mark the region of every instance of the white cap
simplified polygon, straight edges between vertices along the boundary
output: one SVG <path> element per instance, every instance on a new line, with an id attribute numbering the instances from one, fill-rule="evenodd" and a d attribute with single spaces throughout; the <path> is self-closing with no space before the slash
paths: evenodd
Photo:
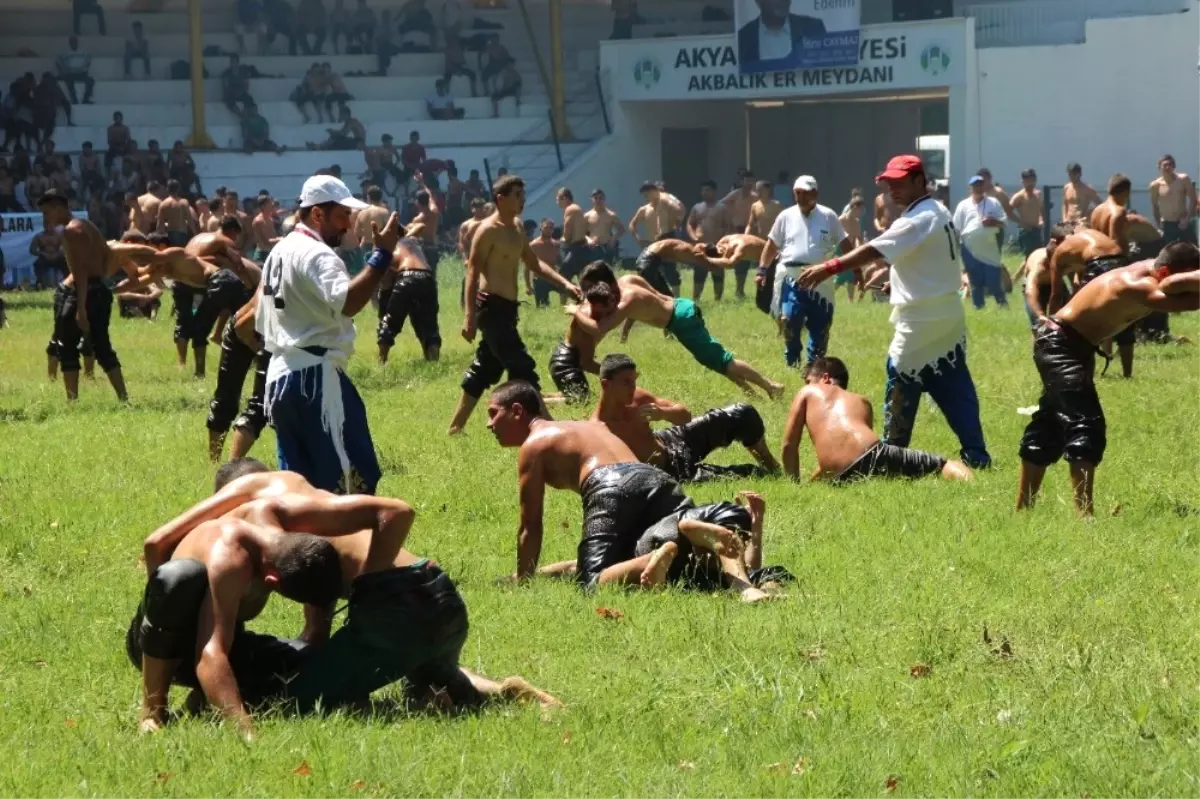
<path id="1" fill-rule="evenodd" d="M 300 206 L 304 208 L 334 202 L 355 210 L 367 208 L 368 204 L 355 198 L 343 181 L 335 177 L 326 175 L 318 175 L 308 178 L 303 185 L 300 195 Z"/>
<path id="2" fill-rule="evenodd" d="M 818 191 L 818 184 L 815 178 L 809 175 L 802 175 L 795 180 L 793 187 L 793 191 Z"/>

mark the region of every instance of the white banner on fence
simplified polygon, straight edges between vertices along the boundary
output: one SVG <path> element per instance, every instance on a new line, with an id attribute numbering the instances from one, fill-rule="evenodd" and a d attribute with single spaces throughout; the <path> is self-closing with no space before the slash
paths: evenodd
<path id="1" fill-rule="evenodd" d="M 0 250 L 3 254 L 6 270 L 2 280 L 5 286 L 33 283 L 35 257 L 30 252 L 31 244 L 36 235 L 45 229 L 41 213 L 36 213 L 0 214 Z M 75 217 L 86 218 L 86 212 L 76 210 Z"/>

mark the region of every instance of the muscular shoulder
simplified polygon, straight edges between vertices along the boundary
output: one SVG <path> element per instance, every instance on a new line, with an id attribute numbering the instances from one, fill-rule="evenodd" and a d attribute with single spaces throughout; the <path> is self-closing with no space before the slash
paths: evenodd
<path id="1" fill-rule="evenodd" d="M 659 399 L 650 392 L 640 387 L 635 389 L 633 399 L 633 405 L 642 406 L 656 403 Z"/>

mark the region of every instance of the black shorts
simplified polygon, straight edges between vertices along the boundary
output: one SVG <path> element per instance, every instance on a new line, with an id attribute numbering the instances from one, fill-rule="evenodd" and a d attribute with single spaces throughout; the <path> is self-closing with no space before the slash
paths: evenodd
<path id="1" fill-rule="evenodd" d="M 1093 280 L 1102 275 L 1114 270 L 1128 265 L 1129 261 L 1125 255 L 1116 255 L 1093 259 L 1087 262 L 1080 287 L 1085 286 Z M 1112 340 L 1119 346 L 1132 346 L 1136 340 L 1136 323 L 1127 327 L 1113 336 Z"/>
<path id="2" fill-rule="evenodd" d="M 414 332 L 423 349 L 442 345 L 438 322 L 437 283 L 433 272 L 429 270 L 406 270 L 398 273 L 394 286 L 388 298 L 388 303 L 378 329 L 377 339 L 380 346 L 391 347 L 402 330 L 406 319 L 411 321 Z"/>
<path id="3" fill-rule="evenodd" d="M 759 476 L 762 468 L 752 465 L 741 467 L 721 467 L 701 463 L 711 452 L 738 442 L 749 448 L 764 439 L 765 427 L 762 417 L 754 407 L 746 403 L 738 403 L 725 408 L 710 410 L 687 423 L 656 431 L 655 435 L 662 447 L 663 460 L 657 465 L 678 481 L 695 481 L 723 476 Z"/>
<path id="4" fill-rule="evenodd" d="M 681 280 L 678 269 L 674 263 L 667 260 L 656 254 L 644 250 L 639 255 L 635 264 L 635 268 L 642 276 L 656 291 L 669 296 L 673 296 L 677 293 Z"/>
<path id="5" fill-rule="evenodd" d="M 944 457 L 921 451 L 887 444 L 881 441 L 868 449 L 853 463 L 834 478 L 833 483 L 839 484 L 859 479 L 877 476 L 887 477 L 918 478 L 940 473 L 947 461 Z"/>
<path id="6" fill-rule="evenodd" d="M 577 557 L 577 580 L 582 587 L 591 587 L 605 568 L 633 558 L 639 538 L 652 525 L 672 513 L 693 506 L 692 501 L 683 494 L 678 484 L 661 470 L 644 463 L 622 463 L 594 468 L 580 487 L 583 509 L 583 529 Z"/>
<path id="7" fill-rule="evenodd" d="M 575 242 L 570 244 L 564 244 L 562 248 L 562 257 L 559 269 L 560 274 L 570 282 L 580 274 L 585 267 L 594 260 L 593 248 L 585 242 Z"/>
<path id="8" fill-rule="evenodd" d="M 1034 361 L 1044 386 L 1037 410 L 1026 427 L 1019 449 L 1021 460 L 1046 468 L 1064 456 L 1068 462 L 1085 462 L 1097 465 L 1101 462 L 1106 446 L 1106 423 L 1094 382 L 1096 347 L 1071 327 L 1058 322 L 1056 326 L 1042 324 L 1035 329 Z"/>
<path id="9" fill-rule="evenodd" d="M 590 386 L 582 366 L 578 350 L 563 341 L 558 344 L 552 352 L 548 367 L 550 375 L 558 391 L 563 394 L 569 403 L 586 402 L 590 395 Z"/>
<path id="10" fill-rule="evenodd" d="M 301 669 L 287 691 L 302 712 L 312 712 L 319 702 L 326 711 L 367 700 L 372 692 L 404 678 L 409 697 L 420 700 L 433 692 L 447 692 L 456 710 L 479 706 L 482 697 L 459 667 L 458 659 L 469 630 L 467 609 L 453 582 L 439 567 L 425 560 L 409 566 L 370 573 L 358 577 L 351 585 L 346 622 L 314 654 Z"/>
<path id="11" fill-rule="evenodd" d="M 201 290 L 180 281 L 175 281 L 170 288 L 173 301 L 173 312 L 176 319 L 173 337 L 175 342 L 189 341 L 192 336 L 193 319 L 195 314 L 195 308 L 196 298 L 204 293 Z"/>
<path id="12" fill-rule="evenodd" d="M 54 331 L 51 346 L 64 373 L 80 370 L 80 356 L 94 357 L 104 372 L 109 372 L 121 366 L 111 342 L 109 330 L 113 303 L 112 291 L 105 282 L 95 279 L 90 279 L 84 300 L 90 331 L 85 335 L 79 326 L 76 317 L 78 300 L 75 286 L 59 285 L 55 292 L 54 307 Z"/>
<path id="13" fill-rule="evenodd" d="M 191 321 L 191 341 L 194 349 L 206 348 L 208 339 L 218 318 L 223 314 L 233 314 L 252 298 L 253 293 L 235 273 L 227 269 L 221 269 L 207 277 L 203 298 Z"/>
<path id="14" fill-rule="evenodd" d="M 518 330 L 518 302 L 506 298 L 481 292 L 476 297 L 477 314 L 476 318 L 479 337 L 475 358 L 465 373 L 460 386 L 467 395 L 477 398 L 489 387 L 498 383 L 506 371 L 510 380 L 517 379 L 528 381 L 540 390 L 540 383 L 536 371 L 536 364 L 530 356 Z"/>
<path id="15" fill-rule="evenodd" d="M 199 616 L 208 591 L 208 578 L 205 566 L 195 559 L 179 559 L 162 564 L 149 581 L 126 634 L 126 652 L 132 664 L 141 671 L 143 654 L 162 659 L 180 661 L 171 683 L 193 688 L 201 687 L 194 671 L 198 658 L 197 640 Z M 247 704 L 254 705 L 282 694 L 289 680 L 308 656 L 305 647 L 300 644 L 248 631 L 239 622 L 229 656 L 240 693 Z"/>
<path id="16" fill-rule="evenodd" d="M 751 518 L 747 509 L 732 502 L 723 502 L 680 510 L 669 515 L 653 525 L 638 539 L 635 550 L 635 556 L 639 557 L 653 552 L 668 542 L 676 543 L 679 551 L 667 574 L 667 581 L 699 590 L 716 590 L 722 587 L 721 566 L 705 552 L 697 553 L 688 539 L 679 532 L 679 523 L 685 518 L 722 526 L 733 531 L 746 542 L 750 539 Z"/>
<path id="17" fill-rule="evenodd" d="M 1018 235 L 1018 243 L 1022 253 L 1026 258 L 1030 255 L 1037 249 L 1045 245 L 1044 237 L 1042 228 L 1035 227 L 1033 228 L 1020 228 Z"/>
<path id="18" fill-rule="evenodd" d="M 761 285 L 756 285 L 755 306 L 764 313 L 771 314 L 775 277 L 778 261 L 778 257 L 765 267 L 759 267 L 756 272 L 756 277 L 764 277 Z"/>

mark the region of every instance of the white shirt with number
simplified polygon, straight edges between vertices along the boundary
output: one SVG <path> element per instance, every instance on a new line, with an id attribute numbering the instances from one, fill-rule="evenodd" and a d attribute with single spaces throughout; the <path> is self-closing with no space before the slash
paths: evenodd
<path id="1" fill-rule="evenodd" d="M 775 275 L 772 304 L 772 313 L 778 316 L 784 278 L 796 278 L 804 265 L 818 264 L 833 256 L 846 234 L 838 216 L 831 208 L 818 204 L 806 216 L 796 204 L 786 208 L 776 218 L 768 237 L 780 253 Z M 834 295 L 834 281 L 824 281 L 813 291 L 832 304 Z"/>
<path id="2" fill-rule="evenodd" d="M 352 319 L 342 313 L 351 279 L 343 261 L 318 235 L 302 224 L 297 224 L 294 230 L 273 248 L 263 266 L 262 295 L 256 316 L 256 329 L 263 337 L 265 347 L 272 355 L 267 378 L 269 384 L 289 372 L 315 365 L 326 359 L 343 369 L 353 352 L 356 333 Z M 304 351 L 304 347 L 321 347 L 328 351 L 323 358 Z"/>
<path id="3" fill-rule="evenodd" d="M 962 267 L 957 235 L 949 209 L 928 195 L 912 203 L 888 229 L 869 243 L 890 263 L 891 303 L 893 307 L 891 318 L 895 332 L 888 354 L 898 372 L 912 376 L 943 358 L 953 358 L 957 347 L 965 342 L 965 316 L 959 295 Z"/>
<path id="4" fill-rule="evenodd" d="M 1006 215 L 1000 202 L 993 197 L 985 196 L 977 203 L 972 196 L 960 202 L 953 215 L 953 224 L 958 232 L 963 245 L 977 259 L 985 263 L 997 266 L 1003 264 L 997 234 L 998 228 L 983 226 L 983 220 L 992 219 L 1004 222 Z"/>

